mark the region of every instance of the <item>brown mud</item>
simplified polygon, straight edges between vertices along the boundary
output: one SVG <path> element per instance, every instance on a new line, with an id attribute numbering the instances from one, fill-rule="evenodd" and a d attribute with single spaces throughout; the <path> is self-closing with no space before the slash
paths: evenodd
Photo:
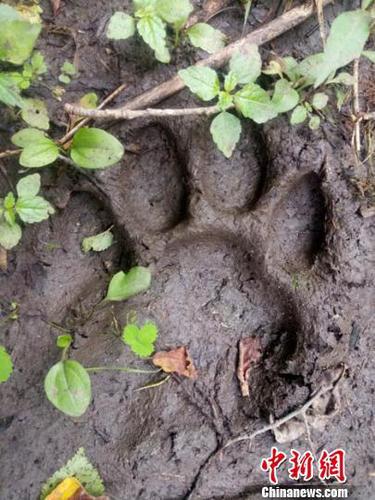
<path id="1" fill-rule="evenodd" d="M 262 127 L 245 123 L 239 146 L 229 161 L 217 151 L 209 135 L 207 118 L 109 124 L 105 127 L 132 149 L 119 165 L 89 177 L 60 164 L 41 171 L 44 195 L 58 208 L 56 215 L 42 224 L 26 227 L 21 244 L 9 254 L 9 271 L 0 273 L 0 310 L 5 314 L 12 300 L 20 305 L 19 319 L 2 327 L 1 340 L 11 352 L 16 371 L 0 389 L 0 499 L 36 500 L 42 483 L 82 446 L 99 469 L 110 499 L 211 499 L 258 498 L 265 477 L 258 464 L 276 442 L 271 432 L 258 437 L 252 444 L 240 443 L 217 454 L 217 450 L 232 437 L 267 424 L 270 414 L 280 417 L 303 404 L 320 384 L 327 371 L 343 363 L 348 367 L 340 389 L 340 410 L 322 431 L 311 430 L 315 450 L 345 448 L 349 483 L 356 487 L 351 499 L 374 499 L 374 404 L 373 332 L 374 229 L 373 217 L 364 218 L 358 213 L 362 201 L 352 181 L 358 176 L 345 119 L 332 112 L 332 120 L 314 133 L 305 126 L 292 127 L 281 117 Z M 72 102 L 90 90 L 104 96 L 125 80 L 130 86 L 117 104 L 173 74 L 175 68 L 155 64 L 144 46 L 133 41 L 110 45 L 102 32 L 111 13 L 129 2 L 76 1 L 63 3 L 61 13 L 54 20 L 48 2 L 43 2 L 44 18 L 50 25 L 40 44 L 52 69 L 46 85 L 55 86 L 60 63 L 75 56 L 81 72 L 68 88 L 63 101 Z M 113 314 L 123 325 L 129 312 L 136 310 L 140 322 L 153 319 L 159 327 L 158 349 L 186 345 L 200 374 L 196 381 L 173 379 L 160 387 L 135 393 L 135 389 L 151 381 L 144 376 L 113 373 L 92 374 L 93 401 L 83 418 L 70 419 L 53 408 L 44 395 L 43 380 L 50 366 L 58 360 L 54 322 L 74 332 L 73 357 L 86 365 L 140 365 L 112 332 Z M 88 318 L 94 304 L 102 298 L 111 275 L 136 263 L 152 267 L 153 283 L 148 292 L 112 308 L 99 309 Z M 272 50 L 301 58 L 321 47 L 315 18 L 263 48 L 265 58 Z M 259 336 L 264 356 L 250 379 L 250 398 L 241 397 L 236 372 L 239 340 L 250 335 Z M 114 224 L 117 244 L 103 253 L 82 254 L 80 240 Z M 234 9 L 223 12 L 211 22 L 235 39 L 241 31 L 241 13 Z M 56 135 L 63 133 L 64 108 L 42 87 L 52 113 Z M 185 91 L 162 104 L 173 106 L 193 105 L 194 99 Z M 179 66 L 190 64 L 195 53 L 182 50 L 176 56 Z M 310 449 L 305 436 L 279 449 Z M 9 141 L 9 123 L 5 114 L 0 135 L 1 148 Z M 17 161 L 4 162 L 11 179 L 16 179 Z M 53 29 L 52 23 L 74 30 L 77 39 Z M 330 20 L 342 9 L 340 5 L 325 10 Z M 267 10 L 259 3 L 254 12 L 261 19 Z M 1 194 L 9 188 L 0 176 Z"/>

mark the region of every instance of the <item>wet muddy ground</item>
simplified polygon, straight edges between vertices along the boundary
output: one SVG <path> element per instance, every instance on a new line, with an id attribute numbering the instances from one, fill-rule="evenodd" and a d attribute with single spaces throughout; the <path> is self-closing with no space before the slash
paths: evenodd
<path id="1" fill-rule="evenodd" d="M 0 391 L 0 499 L 36 500 L 42 483 L 82 446 L 100 471 L 110 499 L 210 499 L 258 498 L 265 477 L 258 464 L 276 442 L 271 433 L 216 453 L 230 438 L 267 424 L 270 414 L 281 417 L 304 403 L 332 369 L 344 364 L 347 370 L 340 386 L 339 409 L 320 430 L 312 430 L 311 438 L 316 450 L 345 448 L 349 483 L 355 487 L 352 499 L 374 499 L 374 369 L 373 290 L 374 268 L 374 217 L 362 218 L 358 209 L 367 202 L 355 187 L 364 174 L 354 163 L 347 120 L 332 110 L 331 120 L 315 133 L 304 126 L 292 127 L 281 117 L 262 127 L 246 124 L 234 156 L 228 161 L 214 148 L 205 118 L 105 124 L 130 150 L 119 165 L 88 177 L 59 164 L 42 171 L 43 194 L 57 207 L 57 214 L 44 223 L 27 227 L 20 245 L 9 254 L 9 271 L 0 273 L 1 307 L 5 312 L 13 300 L 20 305 L 19 319 L 2 328 L 1 339 L 12 355 L 16 371 Z M 70 103 L 91 90 L 104 97 L 124 80 L 129 86 L 117 104 L 174 74 L 174 66 L 155 65 L 147 51 L 133 42 L 110 44 L 104 37 L 104 26 L 112 12 L 129 4 L 115 0 L 108 2 L 64 2 L 60 14 L 54 19 L 47 1 L 42 3 L 47 24 L 40 46 L 53 72 L 46 79 L 47 86 L 55 85 L 60 63 L 75 56 L 80 73 L 68 88 L 63 100 Z M 186 344 L 199 372 L 197 381 L 174 379 L 160 387 L 139 392 L 134 391 L 151 380 L 144 376 L 109 373 L 93 374 L 93 401 L 83 418 L 70 419 L 53 408 L 44 395 L 43 378 L 59 357 L 52 321 L 74 331 L 73 357 L 87 366 L 139 364 L 110 329 L 113 315 L 124 325 L 128 312 L 136 310 L 140 322 L 153 319 L 159 326 L 158 350 Z M 87 320 L 93 305 L 102 298 L 111 274 L 137 263 L 151 267 L 153 278 L 150 291 L 112 308 L 99 309 Z M 312 19 L 262 49 L 265 57 L 273 51 L 301 58 L 317 50 L 320 42 L 316 19 Z M 236 376 L 239 339 L 252 335 L 260 339 L 263 359 L 250 376 L 250 398 L 242 398 Z M 80 240 L 114 224 L 117 243 L 106 252 L 82 254 Z M 234 40 L 242 30 L 241 11 L 232 8 L 211 20 Z M 65 118 L 62 107 L 46 88 L 39 89 L 53 115 L 55 136 L 61 134 Z M 162 105 L 175 106 L 193 105 L 194 101 L 185 90 Z M 0 134 L 0 148 L 5 149 L 12 128 L 5 113 Z M 189 50 L 177 54 L 178 65 L 187 65 L 198 55 Z M 3 162 L 12 180 L 19 169 L 14 159 Z M 305 435 L 291 444 L 301 451 L 311 448 Z M 76 44 L 69 33 L 58 33 L 53 24 L 74 29 Z M 327 8 L 328 20 L 341 11 L 342 5 Z M 266 8 L 259 2 L 253 14 L 262 19 Z M 367 68 L 363 82 L 371 81 L 374 72 Z M 0 176 L 1 194 L 9 188 Z M 278 446 L 288 452 L 290 443 Z"/>

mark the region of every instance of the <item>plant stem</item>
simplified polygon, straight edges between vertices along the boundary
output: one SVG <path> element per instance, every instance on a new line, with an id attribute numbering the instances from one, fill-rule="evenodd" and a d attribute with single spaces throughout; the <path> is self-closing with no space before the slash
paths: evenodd
<path id="1" fill-rule="evenodd" d="M 168 381 L 171 377 L 171 375 L 169 375 L 167 376 L 161 380 L 154 383 L 151 383 L 142 387 L 135 389 L 135 392 L 138 392 L 147 389 L 158 387 L 162 385 Z"/>
<path id="2" fill-rule="evenodd" d="M 86 371 L 91 372 L 112 371 L 120 371 L 124 372 L 133 373 L 146 374 L 157 373 L 161 371 L 160 369 L 156 370 L 146 370 L 128 367 L 121 367 L 103 366 L 99 366 L 97 367 L 85 367 Z"/>
<path id="3" fill-rule="evenodd" d="M 106 110 L 88 109 L 68 104 L 64 108 L 71 113 L 77 113 L 80 115 L 100 119 L 120 119 L 129 120 L 146 117 L 162 117 L 169 116 L 169 117 L 193 115 L 210 115 L 220 112 L 219 108 L 216 106 L 188 108 L 174 109 L 159 109 L 149 108 L 142 110 L 132 110 L 123 108 Z"/>
<path id="4" fill-rule="evenodd" d="M 8 150 L 1 152 L 0 153 L 0 159 L 3 158 L 8 158 L 6 157 L 17 155 L 21 153 L 22 151 L 22 149 L 17 149 L 13 150 Z"/>

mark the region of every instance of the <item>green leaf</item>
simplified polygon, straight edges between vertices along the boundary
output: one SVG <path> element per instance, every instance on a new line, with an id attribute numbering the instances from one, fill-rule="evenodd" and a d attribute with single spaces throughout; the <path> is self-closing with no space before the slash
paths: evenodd
<path id="1" fill-rule="evenodd" d="M 321 121 L 319 116 L 315 115 L 311 117 L 309 123 L 309 128 L 312 130 L 316 130 L 318 129 L 320 125 L 320 121 Z"/>
<path id="2" fill-rule="evenodd" d="M 274 92 L 272 99 L 272 104 L 277 113 L 283 113 L 289 111 L 295 107 L 299 101 L 299 95 L 297 91 L 292 88 L 292 83 L 284 79 L 281 79 L 276 82 Z"/>
<path id="3" fill-rule="evenodd" d="M 288 56 L 281 59 L 282 72 L 293 82 L 297 81 L 301 75 L 300 75 L 298 62 L 292 57 Z"/>
<path id="4" fill-rule="evenodd" d="M 0 73 L 0 101 L 9 106 L 17 106 L 22 108 L 23 104 L 23 100 L 20 95 L 20 89 L 17 83 L 17 81 L 13 76 L 8 73 Z"/>
<path id="5" fill-rule="evenodd" d="M 364 51 L 363 50 L 362 55 L 369 59 L 372 63 L 375 63 L 375 51 L 371 51 L 367 50 L 369 51 Z"/>
<path id="6" fill-rule="evenodd" d="M 4 21 L 13 20 L 22 20 L 22 17 L 20 13 L 15 9 L 9 5 L 5 4 L 0 4 L 0 24 L 4 22 Z"/>
<path id="7" fill-rule="evenodd" d="M 161 17 L 165 21 L 170 24 L 181 23 L 185 22 L 190 14 L 193 10 L 193 7 L 189 0 L 157 0 L 155 3 L 155 8 L 157 15 Z"/>
<path id="8" fill-rule="evenodd" d="M 340 72 L 342 73 L 337 74 L 334 78 L 327 81 L 327 84 L 340 84 L 348 86 L 352 86 L 354 83 L 354 78 L 350 73 L 344 72 Z"/>
<path id="9" fill-rule="evenodd" d="M 188 88 L 201 99 L 205 101 L 210 101 L 219 94 L 220 86 L 218 75 L 213 69 L 206 67 L 200 67 L 192 66 L 190 67 L 179 71 L 178 74 Z"/>
<path id="10" fill-rule="evenodd" d="M 84 238 L 82 241 L 82 249 L 84 253 L 88 253 L 91 250 L 98 252 L 103 251 L 109 248 L 113 243 L 114 238 L 112 233 L 109 229 L 103 232 L 93 236 Z"/>
<path id="11" fill-rule="evenodd" d="M 257 45 L 253 44 L 248 44 L 236 51 L 230 60 L 229 65 L 230 70 L 236 75 L 238 83 L 243 84 L 252 83 L 260 76 L 262 64 L 261 59 Z"/>
<path id="12" fill-rule="evenodd" d="M 114 301 L 122 301 L 145 291 L 150 287 L 151 281 L 151 272 L 146 268 L 141 266 L 137 266 L 130 269 L 128 273 L 121 271 L 115 274 L 110 281 L 107 294 L 105 300 Z"/>
<path id="13" fill-rule="evenodd" d="M 340 68 L 345 66 L 360 56 L 362 52 L 369 35 L 369 29 L 371 20 L 371 16 L 367 11 L 359 10 L 345 12 L 341 14 L 333 21 L 329 35 L 327 39 L 324 54 L 323 61 L 320 67 L 319 74 L 315 82 L 315 88 L 322 84 L 329 76 L 333 72 Z"/>
<path id="14" fill-rule="evenodd" d="M 312 85 L 319 77 L 320 73 L 320 69 L 324 59 L 323 53 L 318 53 L 307 57 L 299 64 L 298 69 L 300 74 L 304 79 L 305 86 Z"/>
<path id="15" fill-rule="evenodd" d="M 45 379 L 44 386 L 47 397 L 52 404 L 58 409 L 64 413 L 72 417 L 78 417 L 84 414 L 90 404 L 91 398 L 91 383 L 89 375 L 85 368 L 79 362 L 72 360 L 65 360 L 57 363 L 50 369 Z"/>
<path id="16" fill-rule="evenodd" d="M 72 336 L 69 334 L 65 334 L 63 335 L 59 335 L 57 338 L 56 342 L 56 346 L 62 349 L 67 349 L 71 344 L 73 340 Z"/>
<path id="17" fill-rule="evenodd" d="M 41 25 L 34 23 L 33 24 L 21 19 L 3 20 L 0 16 L 0 60 L 18 65 L 23 64 L 30 56 L 41 30 Z"/>
<path id="18" fill-rule="evenodd" d="M 27 128 L 21 130 L 12 136 L 11 139 L 12 143 L 17 146 L 23 148 L 33 144 L 33 143 L 46 138 L 45 133 L 40 130 L 31 128 Z"/>
<path id="19" fill-rule="evenodd" d="M 13 371 L 13 365 L 12 360 L 10 356 L 7 352 L 4 347 L 0 345 L 0 383 L 6 382 L 9 378 Z"/>
<path id="20" fill-rule="evenodd" d="M 296 125 L 301 123 L 305 121 L 307 117 L 307 112 L 306 108 L 302 105 L 298 105 L 293 111 L 290 118 L 290 122 L 292 125 Z"/>
<path id="21" fill-rule="evenodd" d="M 17 213 L 23 222 L 30 223 L 37 223 L 47 219 L 54 213 L 54 209 L 50 203 L 41 196 L 33 196 L 31 197 L 19 197 L 16 203 L 15 208 Z"/>
<path id="22" fill-rule="evenodd" d="M 314 95 L 311 104 L 315 109 L 320 110 L 325 108 L 328 102 L 328 95 L 324 93 L 317 93 L 315 94 Z"/>
<path id="23" fill-rule="evenodd" d="M 104 486 L 102 481 L 98 472 L 89 461 L 86 456 L 83 448 L 79 448 L 76 454 L 62 467 L 51 476 L 42 486 L 40 500 L 44 500 L 63 480 L 69 477 L 75 477 L 84 487 L 89 494 L 96 497 L 104 494 Z"/>
<path id="24" fill-rule="evenodd" d="M 33 53 L 33 54 L 30 62 L 33 75 L 35 75 L 39 76 L 46 73 L 48 69 L 46 64 L 45 61 L 43 54 L 37 51 Z"/>
<path id="25" fill-rule="evenodd" d="M 82 107 L 89 109 L 95 109 L 98 105 L 98 95 L 93 92 L 91 92 L 86 94 L 81 98 L 79 102 Z"/>
<path id="26" fill-rule="evenodd" d="M 210 127 L 210 131 L 214 141 L 220 151 L 228 158 L 231 156 L 236 145 L 239 140 L 241 132 L 241 123 L 238 118 L 230 113 L 224 111 L 215 117 L 212 122 Z"/>
<path id="27" fill-rule="evenodd" d="M 0 223 L 0 244 L 5 250 L 9 250 L 18 244 L 22 236 L 22 232 L 21 227 L 17 224 L 10 225 L 5 221 Z"/>
<path id="28" fill-rule="evenodd" d="M 24 99 L 24 104 L 21 113 L 22 119 L 27 123 L 32 126 L 44 130 L 48 130 L 49 126 L 49 121 L 48 112 L 45 104 L 42 100 L 30 98 L 31 99 Z"/>
<path id="29" fill-rule="evenodd" d="M 141 328 L 134 324 L 129 324 L 124 327 L 122 338 L 124 343 L 128 345 L 135 354 L 142 358 L 150 356 L 154 351 L 154 342 L 156 341 L 158 334 L 158 328 L 154 323 L 148 322 Z"/>
<path id="30" fill-rule="evenodd" d="M 114 136 L 103 130 L 96 128 L 82 128 L 74 135 L 70 154 L 73 161 L 79 166 L 83 168 L 94 169 L 99 169 L 108 167 L 120 161 L 124 153 L 124 147 Z"/>
<path id="31" fill-rule="evenodd" d="M 123 40 L 128 38 L 134 35 L 135 31 L 135 22 L 133 17 L 121 11 L 117 11 L 111 16 L 107 29 L 106 34 L 109 39 L 118 40 Z"/>
<path id="32" fill-rule="evenodd" d="M 233 96 L 227 92 L 223 91 L 220 91 L 219 93 L 218 106 L 221 111 L 225 111 L 227 109 L 232 106 L 233 102 Z"/>
<path id="33" fill-rule="evenodd" d="M 274 108 L 267 92 L 258 85 L 250 82 L 234 95 L 234 102 L 236 107 L 245 117 L 250 118 L 257 123 L 264 123 L 278 115 Z"/>
<path id="34" fill-rule="evenodd" d="M 206 23 L 197 23 L 187 30 L 187 35 L 189 39 L 191 44 L 195 47 L 200 48 L 211 54 L 221 49 L 225 46 L 226 36 L 219 30 L 214 28 Z"/>
<path id="35" fill-rule="evenodd" d="M 235 73 L 232 71 L 230 71 L 225 77 L 224 83 L 224 87 L 225 91 L 229 93 L 233 91 L 237 85 L 238 83 L 237 77 Z"/>
<path id="36" fill-rule="evenodd" d="M 170 55 L 166 45 L 166 31 L 164 22 L 159 17 L 151 15 L 148 15 L 138 20 L 137 27 L 138 32 L 148 46 L 149 45 L 154 51 L 156 59 L 164 63 L 170 63 Z"/>
<path id="37" fill-rule="evenodd" d="M 11 192 L 9 192 L 6 196 L 3 203 L 5 209 L 10 209 L 14 207 L 15 205 L 15 197 L 13 193 Z"/>
<path id="38" fill-rule="evenodd" d="M 361 7 L 362 9 L 366 9 L 371 6 L 374 0 L 362 0 Z"/>
<path id="39" fill-rule="evenodd" d="M 71 82 L 71 78 L 68 75 L 64 74 L 60 74 L 58 78 L 58 79 L 61 83 L 68 84 Z"/>
<path id="40" fill-rule="evenodd" d="M 16 187 L 18 196 L 21 197 L 33 197 L 37 195 L 40 189 L 41 185 L 41 178 L 39 174 L 33 174 L 22 178 L 18 182 Z"/>
<path id="41" fill-rule="evenodd" d="M 70 62 L 66 60 L 63 64 L 61 68 L 62 73 L 64 73 L 70 76 L 73 76 L 77 74 L 77 70 L 75 66 Z"/>
<path id="42" fill-rule="evenodd" d="M 19 161 L 22 166 L 32 168 L 37 168 L 45 166 L 50 164 L 54 162 L 57 158 L 59 154 L 59 150 L 58 147 L 51 139 L 44 137 L 32 144 L 28 144 L 23 150 L 20 156 Z"/>

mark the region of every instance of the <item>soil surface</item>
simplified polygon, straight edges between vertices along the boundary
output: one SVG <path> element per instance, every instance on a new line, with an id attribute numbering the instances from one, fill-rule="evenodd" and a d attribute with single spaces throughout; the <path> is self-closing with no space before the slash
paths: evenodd
<path id="1" fill-rule="evenodd" d="M 19 319 L 2 325 L 1 340 L 11 354 L 16 368 L 10 380 L 0 388 L 0 500 L 36 500 L 42 483 L 82 446 L 99 470 L 111 500 L 260 498 L 261 486 L 268 483 L 259 463 L 276 443 L 271 432 L 216 453 L 229 439 L 267 424 L 271 415 L 278 418 L 301 406 L 337 367 L 346 365 L 345 375 L 339 386 L 340 398 L 329 417 L 322 417 L 319 429 L 310 429 L 314 450 L 344 448 L 347 455 L 347 474 L 353 499 L 374 499 L 374 332 L 373 327 L 374 217 L 361 217 L 359 210 L 366 201 L 355 187 L 364 173 L 356 166 L 350 144 L 351 130 L 347 116 L 337 114 L 332 107 L 331 115 L 322 128 L 312 133 L 306 126 L 290 127 L 286 118 L 279 118 L 262 127 L 245 123 L 239 146 L 229 161 L 216 149 L 209 135 L 209 120 L 200 118 L 105 124 L 105 128 L 118 137 L 129 150 L 120 164 L 99 173 L 86 175 L 60 164 L 41 171 L 44 196 L 58 208 L 50 221 L 26 227 L 21 243 L 9 255 L 8 271 L 0 273 L 0 314 L 5 317 L 13 300 L 19 304 Z M 53 119 L 53 134 L 57 137 L 64 133 L 64 106 L 50 95 L 63 61 L 75 59 L 80 73 L 67 88 L 63 102 L 73 102 L 90 90 L 103 97 L 124 81 L 130 86 L 116 101 L 116 105 L 171 76 L 177 67 L 156 64 L 144 45 L 135 41 L 110 43 L 104 36 L 105 25 L 114 10 L 128 8 L 127 0 L 62 2 L 61 12 L 54 19 L 49 3 L 42 0 L 46 27 L 39 45 L 51 67 L 44 86 L 32 91 L 46 99 Z M 200 374 L 196 381 L 174 378 L 157 388 L 135 392 L 136 388 L 161 378 L 108 372 L 92 375 L 93 401 L 84 416 L 72 420 L 53 408 L 43 393 L 43 380 L 49 368 L 59 359 L 54 322 L 74 332 L 73 357 L 87 366 L 110 365 L 144 367 L 113 333 L 113 317 L 123 326 L 130 311 L 136 311 L 140 323 L 152 319 L 159 327 L 158 350 L 186 345 Z M 104 294 L 111 275 L 137 263 L 151 267 L 153 277 L 151 290 L 126 302 L 92 311 Z M 321 49 L 317 19 L 312 19 L 262 49 L 265 58 L 271 51 L 300 58 Z M 259 337 L 263 357 L 249 377 L 250 397 L 242 397 L 236 375 L 239 340 L 250 336 Z M 105 252 L 85 254 L 80 249 L 81 238 L 104 230 L 113 224 L 117 243 Z M 242 31 L 242 12 L 235 8 L 222 12 L 210 22 L 227 33 L 231 41 Z M 266 16 L 271 2 L 256 2 L 247 30 L 255 28 Z M 14 124 L 4 111 L 0 133 L 0 149 L 7 149 Z M 179 68 L 204 55 L 182 47 L 174 57 Z M 185 91 L 161 104 L 169 107 L 194 105 L 194 99 Z M 305 434 L 293 442 L 278 445 L 283 451 L 312 449 Z M 17 160 L 2 161 L 11 183 L 17 179 Z M 328 22 L 344 7 L 340 4 L 325 10 Z M 362 93 L 375 74 L 365 66 Z M 9 190 L 6 179 L 0 175 L 1 195 Z M 358 2 L 344 2 L 347 9 Z M 281 472 L 280 481 L 289 482 Z"/>

